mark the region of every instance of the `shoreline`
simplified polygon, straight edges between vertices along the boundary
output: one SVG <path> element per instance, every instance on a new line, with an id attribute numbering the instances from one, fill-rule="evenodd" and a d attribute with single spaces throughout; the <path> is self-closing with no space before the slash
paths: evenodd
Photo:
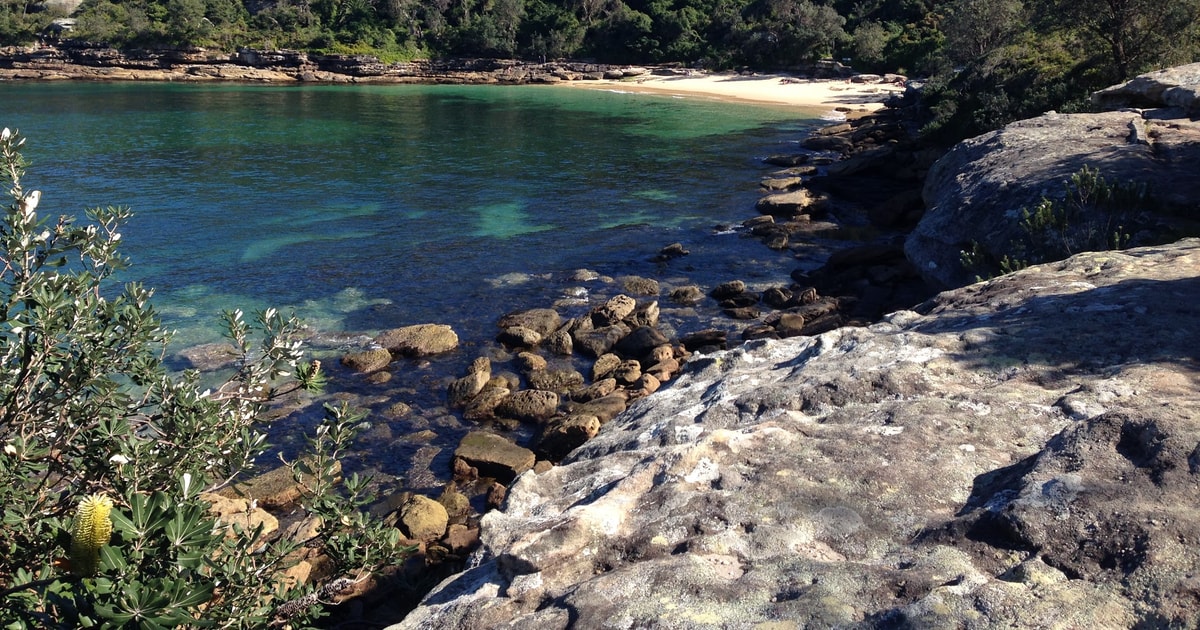
<path id="1" fill-rule="evenodd" d="M 264 51 L 244 49 L 232 54 L 213 51 L 131 50 L 68 46 L 0 47 L 0 81 L 138 81 L 161 82 L 236 82 L 266 84 L 435 84 L 552 85 L 636 93 L 654 93 L 684 97 L 705 97 L 721 100 L 763 103 L 817 110 L 872 112 L 882 108 L 889 97 L 904 92 L 905 76 L 858 74 L 838 63 L 818 64 L 798 75 L 779 73 L 751 74 L 717 73 L 665 67 L 619 66 L 578 61 L 533 62 L 493 59 L 461 59 L 427 60 L 387 64 L 370 55 L 322 55 L 293 51 Z"/>
<path id="2" fill-rule="evenodd" d="M 638 93 L 648 93 L 686 97 L 702 96 L 718 100 L 763 103 L 810 109 L 869 112 L 880 110 L 889 97 L 903 93 L 904 87 L 892 81 L 834 78 L 799 78 L 784 74 L 743 75 L 731 74 L 698 74 L 674 76 L 648 74 L 620 80 L 608 79 L 562 82 L 567 87 Z M 856 75 L 867 78 L 872 75 Z"/>

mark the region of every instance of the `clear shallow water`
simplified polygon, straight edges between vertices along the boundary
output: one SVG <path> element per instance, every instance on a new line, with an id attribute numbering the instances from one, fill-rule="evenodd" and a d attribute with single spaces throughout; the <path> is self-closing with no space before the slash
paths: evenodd
<path id="1" fill-rule="evenodd" d="M 281 86 L 90 83 L 0 83 L 0 125 L 18 129 L 27 137 L 26 156 L 33 163 L 23 184 L 43 191 L 41 212 L 81 214 L 85 206 L 128 205 L 136 215 L 124 231 L 125 253 L 134 263 L 126 275 L 156 289 L 155 303 L 169 326 L 179 330 L 176 347 L 219 339 L 216 314 L 224 308 L 293 310 L 320 330 L 370 331 L 423 322 L 450 323 L 467 339 L 490 336 L 496 316 L 514 308 L 549 305 L 551 288 L 521 274 L 555 274 L 586 267 L 608 275 L 685 276 L 702 284 L 761 273 L 758 257 L 778 258 L 755 241 L 713 233 L 713 225 L 739 222 L 752 215 L 762 156 L 789 150 L 822 112 L 653 95 L 533 86 Z M 647 262 L 663 245 L 682 240 L 694 254 L 665 266 Z"/>

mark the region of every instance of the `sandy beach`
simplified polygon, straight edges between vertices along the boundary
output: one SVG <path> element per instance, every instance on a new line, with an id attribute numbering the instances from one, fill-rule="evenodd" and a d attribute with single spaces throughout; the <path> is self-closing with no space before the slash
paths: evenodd
<path id="1" fill-rule="evenodd" d="M 805 79 L 779 75 L 700 74 L 684 76 L 641 76 L 620 80 L 574 81 L 562 84 L 577 88 L 672 94 L 684 97 L 705 97 L 787 105 L 805 109 L 828 110 L 847 108 L 853 111 L 871 111 L 883 107 L 883 101 L 893 94 L 903 92 L 903 86 L 887 83 L 854 83 L 845 79 Z"/>

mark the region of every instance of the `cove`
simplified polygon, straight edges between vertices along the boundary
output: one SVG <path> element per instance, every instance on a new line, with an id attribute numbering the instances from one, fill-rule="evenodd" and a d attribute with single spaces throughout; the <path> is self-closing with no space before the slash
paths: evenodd
<path id="1" fill-rule="evenodd" d="M 176 335 L 175 347 L 219 340 L 217 314 L 224 308 L 294 310 L 317 330 L 369 331 L 424 322 L 450 323 L 466 340 L 488 338 L 496 317 L 509 309 L 547 305 L 548 275 L 586 267 L 607 275 L 685 275 L 701 285 L 766 273 L 760 258 L 771 258 L 760 243 L 715 228 L 752 217 L 763 156 L 790 151 L 822 112 L 693 98 L 542 86 L 293 86 L 72 82 L 68 83 L 0 83 L 0 123 L 27 136 L 25 188 L 42 190 L 44 213 L 81 215 L 87 206 L 126 205 L 136 214 L 123 232 L 124 252 L 134 263 L 124 276 L 156 289 L 154 303 Z M 669 270 L 649 260 L 662 245 L 683 241 L 693 253 Z"/>

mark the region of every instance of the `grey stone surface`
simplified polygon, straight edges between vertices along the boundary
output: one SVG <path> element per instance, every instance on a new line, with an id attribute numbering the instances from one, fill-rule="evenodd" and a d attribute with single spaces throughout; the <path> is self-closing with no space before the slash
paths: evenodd
<path id="1" fill-rule="evenodd" d="M 1161 243 L 1163 233 L 1196 234 L 1195 200 L 1200 198 L 1200 177 L 1195 177 L 1195 165 L 1200 159 L 1200 123 L 1189 118 L 1188 111 L 1196 109 L 1194 91 L 1200 83 L 1200 63 L 1143 76 L 1097 94 L 1097 102 L 1116 108 L 1132 104 L 1149 109 L 1113 111 L 1090 114 L 1044 114 L 962 142 L 932 166 L 923 191 L 927 211 L 905 244 L 905 253 L 927 280 L 941 288 L 961 287 L 974 281 L 976 273 L 962 266 L 961 253 L 975 242 L 998 258 L 1012 249 L 1012 243 L 1023 238 L 1022 210 L 1035 208 L 1043 198 L 1060 199 L 1066 196 L 1065 182 L 1085 165 L 1095 169 L 1110 183 L 1144 185 L 1151 201 L 1134 217 L 1141 226 L 1130 235 L 1133 246 Z M 1083 241 L 1088 230 L 1112 231 L 1116 226 L 1105 225 L 1105 216 L 1085 221 L 1073 221 L 1063 240 Z"/>
<path id="2" fill-rule="evenodd" d="M 814 337 L 759 342 L 694 358 L 668 388 L 635 403 L 554 469 L 518 477 L 502 510 L 485 514 L 476 566 L 443 582 L 395 630 L 419 628 L 804 628 L 1191 627 L 1200 613 L 1200 484 L 1196 484 L 1200 431 L 1200 239 L 1174 245 L 1083 255 L 942 294 L 914 311 L 897 312 L 870 328 L 842 328 Z"/>

